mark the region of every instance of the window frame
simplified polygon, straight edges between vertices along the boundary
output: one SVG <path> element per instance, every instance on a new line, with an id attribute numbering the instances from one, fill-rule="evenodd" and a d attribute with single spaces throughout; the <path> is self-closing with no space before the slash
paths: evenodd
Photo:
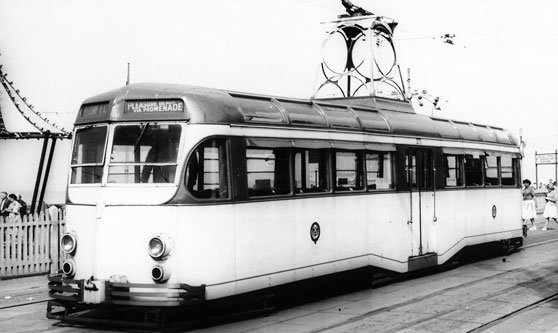
<path id="1" fill-rule="evenodd" d="M 492 188 L 497 187 L 502 187 L 501 175 L 501 171 L 500 156 L 496 155 L 486 154 L 484 155 L 483 164 L 483 173 L 484 187 Z M 488 157 L 495 157 L 496 159 L 496 167 L 488 167 Z M 488 177 L 487 173 L 488 169 L 496 169 L 496 177 Z M 488 179 L 497 179 L 498 183 L 496 184 L 489 184 Z"/>
<path id="2" fill-rule="evenodd" d="M 504 180 L 503 182 L 504 177 L 501 177 L 501 186 L 503 187 L 510 188 L 517 187 L 521 182 L 517 180 L 520 179 L 518 178 L 519 172 L 518 173 L 520 163 L 520 159 L 510 154 L 509 156 L 511 159 L 512 163 L 511 167 L 512 177 L 507 178 L 513 180 L 513 184 L 509 185 L 508 184 L 504 184 Z M 508 157 L 507 153 L 505 157 Z M 500 162 L 501 164 L 501 160 L 500 158 Z"/>
<path id="3" fill-rule="evenodd" d="M 395 151 L 387 150 L 386 151 L 380 150 L 371 150 L 367 149 L 363 151 L 363 162 L 365 187 L 367 192 L 392 191 L 394 191 L 398 188 L 396 182 L 397 178 L 395 170 L 396 170 L 396 155 Z M 386 170 L 386 168 L 383 168 L 384 175 L 389 171 L 391 182 L 389 188 L 380 188 L 382 189 L 375 188 L 371 188 L 371 184 L 369 184 L 369 174 L 367 161 L 367 155 L 371 154 L 385 154 L 390 157 L 390 161 L 389 170 Z"/>
<path id="4" fill-rule="evenodd" d="M 248 143 L 245 147 L 244 152 L 246 164 L 246 182 L 247 195 L 248 199 L 253 200 L 261 198 L 265 198 L 284 197 L 292 196 L 293 192 L 293 178 L 292 174 L 293 170 L 293 151 L 292 147 L 288 146 L 282 146 L 279 144 L 274 145 L 272 144 L 269 145 L 273 147 L 266 147 L 265 144 L 261 146 L 249 146 Z M 250 159 L 248 156 L 248 150 L 266 150 L 283 149 L 287 150 L 287 162 L 288 168 L 287 172 L 288 180 L 288 186 L 289 184 L 288 192 L 284 193 L 277 193 L 258 195 L 250 195 L 251 188 L 248 180 L 248 176 L 250 172 L 248 162 Z M 277 174 L 274 173 L 274 179 L 276 178 Z M 274 187 L 272 187 L 270 191 L 274 191 Z M 274 158 L 275 162 L 278 158 Z"/>
<path id="5" fill-rule="evenodd" d="M 407 147 L 405 150 L 405 158 L 404 165 L 406 172 L 405 176 L 407 188 L 412 191 L 424 192 L 435 191 L 436 186 L 435 167 L 435 157 L 434 150 L 430 147 L 416 146 L 418 147 Z M 414 169 L 415 179 L 416 183 L 414 183 L 412 178 L 413 172 L 408 168 L 410 167 Z M 414 164 L 409 163 L 412 160 Z M 424 167 L 428 165 L 428 169 Z"/>
<path id="6" fill-rule="evenodd" d="M 327 148 L 314 148 L 298 147 L 294 147 L 292 151 L 292 163 L 293 167 L 292 172 L 293 187 L 292 189 L 295 196 L 316 195 L 323 195 L 333 193 L 333 178 L 332 153 L 335 149 Z M 302 186 L 300 192 L 297 187 L 296 180 L 297 182 L 296 173 L 297 172 L 296 155 L 301 152 L 301 157 L 307 151 L 316 151 L 325 153 L 325 171 L 326 175 L 327 187 L 324 191 L 304 191 Z M 302 178 L 302 170 L 301 172 L 301 180 Z"/>
<path id="7" fill-rule="evenodd" d="M 331 168 L 332 170 L 332 187 L 334 192 L 343 194 L 348 193 L 363 192 L 367 191 L 367 187 L 366 172 L 364 164 L 364 150 L 335 149 L 333 149 L 332 160 L 333 163 Z M 361 183 L 360 188 L 356 187 L 353 189 L 349 187 L 345 189 L 340 189 L 345 187 L 338 185 L 338 179 L 339 179 L 337 175 L 338 171 L 353 172 L 353 170 L 338 170 L 337 161 L 337 153 L 354 153 L 356 162 L 355 181 L 359 180 L 359 172 L 360 174 L 360 181 Z"/>
<path id="8" fill-rule="evenodd" d="M 444 188 L 448 188 L 452 189 L 456 188 L 461 189 L 466 187 L 465 172 L 465 154 L 445 153 L 445 151 L 442 155 L 444 159 L 443 161 L 444 173 Z M 446 171 L 449 175 L 449 164 L 446 164 L 448 156 L 456 157 L 456 165 L 459 164 L 459 168 L 452 168 L 459 171 L 459 175 L 461 179 L 462 184 L 453 186 L 447 184 Z M 457 176 L 457 171 L 456 174 Z M 456 180 L 457 182 L 457 177 Z"/>
<path id="9" fill-rule="evenodd" d="M 463 161 L 464 163 L 464 170 L 465 178 L 464 176 L 465 184 L 465 188 L 484 188 L 485 186 L 485 181 L 484 160 L 484 154 L 478 154 L 478 158 L 480 161 L 481 166 L 480 170 L 481 178 L 481 184 L 475 185 L 468 185 L 467 168 L 466 159 L 467 161 L 467 156 L 472 156 L 474 160 L 475 158 L 475 154 L 465 152 Z"/>
<path id="10" fill-rule="evenodd" d="M 183 178 L 182 182 L 188 195 L 196 201 L 203 202 L 227 202 L 233 200 L 233 192 L 234 190 L 232 184 L 233 183 L 232 176 L 231 150 L 231 141 L 229 137 L 225 136 L 210 136 L 212 137 L 207 137 L 200 141 L 194 146 L 190 150 L 185 161 L 184 167 Z M 224 145 L 226 157 L 225 165 L 226 167 L 226 171 L 227 197 L 219 198 L 210 197 L 208 198 L 199 197 L 194 195 L 193 191 L 189 189 L 189 173 L 190 161 L 194 153 L 201 147 L 213 140 L 220 140 L 224 141 Z"/>
<path id="11" fill-rule="evenodd" d="M 68 186 L 71 187 L 94 186 L 98 186 L 106 183 L 105 177 L 106 177 L 108 171 L 106 168 L 106 160 L 107 152 L 109 145 L 109 141 L 112 141 L 111 136 L 112 130 L 110 125 L 105 123 L 100 124 L 90 125 L 77 127 L 74 131 L 72 143 L 72 148 L 71 152 L 72 154 L 70 160 L 70 171 L 68 175 Z M 74 151 L 76 143 L 77 135 L 78 131 L 80 131 L 100 127 L 105 127 L 105 132 L 103 152 L 101 156 L 101 161 L 98 163 L 79 163 L 73 164 Z M 83 167 L 101 168 L 100 182 L 82 183 L 72 182 L 73 173 L 74 169 L 81 168 L 85 168 Z"/>
<path id="12" fill-rule="evenodd" d="M 105 162 L 103 183 L 109 186 L 173 186 L 180 183 L 181 151 L 183 144 L 185 129 L 184 125 L 179 122 L 167 121 L 147 121 L 145 122 L 121 123 L 116 123 L 111 126 L 110 132 L 111 134 L 107 144 L 106 152 L 108 156 L 112 156 L 114 147 L 115 134 L 118 127 L 145 125 L 153 126 L 160 125 L 176 125 L 181 129 L 178 137 L 178 147 L 176 157 L 174 162 L 135 162 L 121 161 L 113 162 L 109 159 Z M 151 165 L 154 167 L 175 167 L 174 172 L 174 177 L 173 181 L 167 182 L 109 182 L 110 172 L 111 167 L 118 167 L 127 166 L 136 168 L 138 167 L 143 168 L 139 175 L 140 179 L 142 177 L 143 169 L 146 165 Z M 154 170 L 151 170 L 149 178 L 154 177 L 151 174 Z"/>

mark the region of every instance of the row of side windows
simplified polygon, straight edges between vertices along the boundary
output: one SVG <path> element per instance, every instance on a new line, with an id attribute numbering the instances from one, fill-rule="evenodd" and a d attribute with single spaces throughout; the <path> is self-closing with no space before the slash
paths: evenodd
<path id="1" fill-rule="evenodd" d="M 468 155 L 444 155 L 445 187 L 460 187 L 503 186 L 517 186 L 518 160 L 510 155 L 506 156 L 480 155 L 476 156 L 467 154 Z"/>
<path id="2" fill-rule="evenodd" d="M 232 156 L 236 161 L 240 160 L 245 161 L 245 173 L 237 181 L 245 181 L 248 197 L 255 197 L 315 193 L 359 191 L 371 191 L 395 189 L 395 151 L 351 150 L 324 148 L 296 148 L 277 145 L 274 147 L 247 146 L 244 151 L 245 156 Z M 186 188 L 197 199 L 228 199 L 231 195 L 231 182 L 228 162 L 229 154 L 227 139 L 216 138 L 205 141 L 190 154 L 185 177 Z M 445 187 L 516 186 L 519 161 L 511 156 L 481 156 L 444 154 L 444 165 Z M 416 180 L 414 166 L 407 178 Z M 432 154 L 427 154 L 428 158 L 432 161 Z M 429 180 L 423 176 L 419 178 Z"/>
<path id="3" fill-rule="evenodd" d="M 392 152 L 356 151 L 348 151 L 324 149 L 274 148 L 261 148 L 247 147 L 246 152 L 248 193 L 250 197 L 291 194 L 291 179 L 295 194 L 328 192 L 334 190 L 338 192 L 389 189 L 395 188 L 392 179 Z M 330 163 L 330 156 L 334 157 Z"/>

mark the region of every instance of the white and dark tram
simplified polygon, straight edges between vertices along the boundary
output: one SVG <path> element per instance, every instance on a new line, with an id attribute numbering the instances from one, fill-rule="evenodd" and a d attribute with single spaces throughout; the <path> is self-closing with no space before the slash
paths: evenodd
<path id="1" fill-rule="evenodd" d="M 326 275 L 370 266 L 402 273 L 442 264 L 465 247 L 493 242 L 522 246 L 520 178 L 520 152 L 515 135 L 501 128 L 431 117 L 415 113 L 410 103 L 376 97 L 312 100 L 271 97 L 180 85 L 133 84 L 90 98 L 83 102 L 76 121 L 67 195 L 66 231 L 61 243 L 66 256 L 61 273 L 49 276 L 50 301 L 48 313 L 50 318 L 63 318 L 76 309 L 125 306 L 150 307 L 176 307 L 228 297 Z M 65 315 L 54 315 L 55 307 L 65 307 Z"/>

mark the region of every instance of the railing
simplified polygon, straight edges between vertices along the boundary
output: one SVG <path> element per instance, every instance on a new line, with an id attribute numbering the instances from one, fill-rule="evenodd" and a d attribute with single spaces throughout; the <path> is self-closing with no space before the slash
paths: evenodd
<path id="1" fill-rule="evenodd" d="M 30 214 L 23 217 L 23 221 L 19 222 L 11 222 L 8 218 L 0 217 L 0 278 L 12 277 L 46 273 L 54 273 L 58 271 L 63 257 L 61 254 L 59 242 L 64 232 L 65 224 L 65 214 L 63 209 L 50 209 L 39 214 Z"/>

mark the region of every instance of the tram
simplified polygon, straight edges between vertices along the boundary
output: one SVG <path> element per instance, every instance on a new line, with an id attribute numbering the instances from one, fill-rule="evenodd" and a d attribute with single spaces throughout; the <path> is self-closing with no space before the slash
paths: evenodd
<path id="1" fill-rule="evenodd" d="M 49 317 L 57 318 L 50 309 L 62 305 L 68 314 L 77 309 L 105 307 L 175 307 L 200 303 L 364 267 L 374 267 L 402 273 L 442 264 L 466 247 L 494 242 L 522 246 L 520 178 L 520 152 L 517 138 L 511 132 L 498 127 L 432 117 L 416 113 L 409 102 L 376 97 L 306 100 L 257 95 L 183 85 L 135 83 L 85 100 L 79 111 L 75 126 L 67 192 L 67 231 L 60 242 L 66 257 L 60 273 L 49 276 Z"/>

